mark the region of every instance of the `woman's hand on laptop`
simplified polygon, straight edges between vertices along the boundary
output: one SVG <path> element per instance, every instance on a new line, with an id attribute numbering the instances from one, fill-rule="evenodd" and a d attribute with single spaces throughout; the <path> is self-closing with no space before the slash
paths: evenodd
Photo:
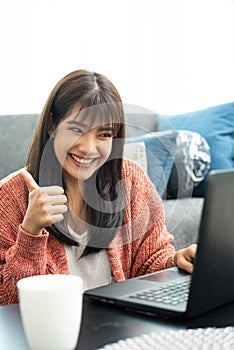
<path id="1" fill-rule="evenodd" d="M 196 244 L 192 244 L 186 248 L 178 250 L 175 254 L 168 262 L 169 262 L 168 267 L 175 266 L 179 267 L 181 269 L 185 270 L 190 273 L 192 273 L 193 269 L 193 263 L 196 253 L 197 249 L 197 245 Z"/>

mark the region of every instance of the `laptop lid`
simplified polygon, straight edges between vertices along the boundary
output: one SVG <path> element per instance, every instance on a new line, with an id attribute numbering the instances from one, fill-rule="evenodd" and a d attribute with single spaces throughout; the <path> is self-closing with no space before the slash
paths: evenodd
<path id="1" fill-rule="evenodd" d="M 233 267 L 234 251 L 234 169 L 230 170 L 221 170 L 211 172 L 207 179 L 205 195 L 205 199 L 198 237 L 198 248 L 194 264 L 194 268 L 187 311 L 189 316 L 193 316 L 218 307 L 234 300 L 234 271 Z"/>
<path id="2" fill-rule="evenodd" d="M 176 268 L 169 269 L 131 279 L 125 281 L 86 291 L 85 295 L 92 298 L 119 306 L 150 314 L 171 317 L 187 316 L 192 317 L 216 308 L 234 300 L 234 270 L 232 267 L 232 262 L 234 254 L 234 170 L 227 170 L 223 171 L 214 171 L 210 173 L 207 179 L 204 204 L 199 231 L 198 245 L 198 249 L 194 264 L 194 270 L 192 275 Z M 189 282 L 191 279 L 191 285 L 188 300 L 173 305 L 158 301 L 150 300 L 146 300 L 143 296 L 139 298 L 133 297 L 137 294 L 145 293 L 152 290 L 157 290 L 164 287 L 169 288 L 171 283 L 178 285 Z"/>

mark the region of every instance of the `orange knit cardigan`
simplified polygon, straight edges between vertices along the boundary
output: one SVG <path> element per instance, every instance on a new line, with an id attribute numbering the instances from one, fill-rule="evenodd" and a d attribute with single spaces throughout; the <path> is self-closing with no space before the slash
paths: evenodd
<path id="1" fill-rule="evenodd" d="M 113 274 L 117 282 L 134 277 L 166 268 L 166 262 L 176 251 L 171 243 L 173 236 L 168 233 L 164 221 L 164 213 L 162 202 L 153 185 L 143 171 L 136 164 L 124 160 L 123 167 L 123 180 L 125 184 L 126 210 L 122 228 L 117 234 L 108 247 L 107 252 Z M 67 257 L 63 245 L 45 229 L 40 237 L 31 235 L 21 229 L 21 224 L 27 208 L 28 198 L 28 190 L 19 172 L 14 172 L 0 182 L 0 301 L 0 305 L 14 304 L 18 302 L 16 283 L 19 279 L 32 275 L 45 274 L 68 274 L 69 270 Z"/>

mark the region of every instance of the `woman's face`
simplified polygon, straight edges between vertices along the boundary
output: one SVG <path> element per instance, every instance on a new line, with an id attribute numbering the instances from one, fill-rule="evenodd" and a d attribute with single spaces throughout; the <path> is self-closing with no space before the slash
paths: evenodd
<path id="1" fill-rule="evenodd" d="M 81 121 L 77 116 L 74 107 L 69 116 L 61 122 L 53 133 L 52 137 L 54 137 L 54 150 L 58 160 L 63 169 L 63 175 L 64 181 L 84 181 L 90 178 L 96 170 L 102 166 L 107 160 L 110 155 L 112 149 L 113 129 L 111 125 L 103 124 L 99 126 L 100 122 L 92 123 L 91 127 L 83 120 Z"/>

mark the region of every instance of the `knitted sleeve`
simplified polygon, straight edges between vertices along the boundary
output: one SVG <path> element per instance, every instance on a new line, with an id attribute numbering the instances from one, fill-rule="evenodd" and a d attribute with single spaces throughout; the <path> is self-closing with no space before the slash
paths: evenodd
<path id="1" fill-rule="evenodd" d="M 16 284 L 19 279 L 29 276 L 34 275 L 59 272 L 56 268 L 56 264 L 52 264 L 52 252 L 50 255 L 47 245 L 49 234 L 45 229 L 41 236 L 34 236 L 29 234 L 22 230 L 21 225 L 27 206 L 27 192 L 19 176 L 17 176 L 7 181 L 1 182 L 0 191 L 0 305 L 12 304 L 18 302 L 17 289 Z"/>

